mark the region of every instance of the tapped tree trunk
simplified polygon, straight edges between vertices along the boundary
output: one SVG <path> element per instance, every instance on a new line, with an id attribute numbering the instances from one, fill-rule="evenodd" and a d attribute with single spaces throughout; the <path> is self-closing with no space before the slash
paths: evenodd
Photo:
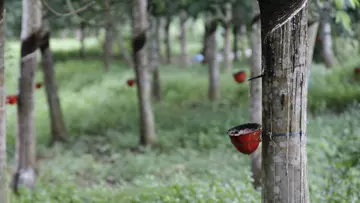
<path id="1" fill-rule="evenodd" d="M 85 22 L 82 21 L 80 24 L 80 38 L 79 36 L 80 40 L 80 57 L 83 58 L 85 57 Z"/>
<path id="2" fill-rule="evenodd" d="M 146 48 L 146 31 L 148 27 L 147 0 L 134 0 L 134 11 L 133 34 L 133 42 L 132 40 L 134 62 L 135 66 L 138 99 L 140 116 L 140 145 L 146 146 L 150 146 L 154 144 L 156 140 L 154 117 L 151 104 L 150 82 L 149 73 L 149 69 L 147 53 Z"/>
<path id="3" fill-rule="evenodd" d="M 231 30 L 232 10 L 231 5 L 232 4 L 228 3 L 226 5 L 226 17 L 225 28 L 224 47 L 224 69 L 228 71 L 232 69 L 232 62 L 231 51 L 232 53 L 231 46 Z"/>
<path id="4" fill-rule="evenodd" d="M 156 17 L 154 17 L 152 21 L 151 32 L 150 36 L 151 44 L 149 51 L 150 56 L 150 60 L 152 75 L 152 86 L 151 84 L 152 95 L 155 101 L 160 101 L 161 99 L 161 89 L 160 85 L 159 66 L 159 48 L 160 40 L 159 36 L 160 18 Z"/>
<path id="5" fill-rule="evenodd" d="M 170 33 L 171 17 L 169 16 L 166 17 L 166 22 L 164 28 L 164 39 L 165 47 L 166 63 L 169 64 L 171 63 L 171 58 L 172 54 L 171 52 L 170 37 Z"/>
<path id="6" fill-rule="evenodd" d="M 186 26 L 187 14 L 185 10 L 182 10 L 180 14 L 180 44 L 181 62 L 185 69 L 186 68 L 188 64 L 187 47 L 187 43 Z"/>
<path id="7" fill-rule="evenodd" d="M 206 60 L 208 64 L 209 74 L 209 81 L 208 94 L 209 100 L 214 101 L 219 99 L 220 97 L 220 72 L 218 62 L 216 57 L 217 53 L 216 34 L 217 24 L 216 20 L 210 20 L 205 23 L 208 23 L 208 30 L 205 42 L 206 42 L 206 46 L 205 59 Z"/>
<path id="8" fill-rule="evenodd" d="M 263 111 L 262 118 L 262 156 L 263 178 L 262 198 L 264 203 L 286 203 L 290 202 L 303 203 L 309 203 L 307 175 L 306 134 L 308 67 L 307 40 L 307 17 L 308 13 L 307 4 L 307 0 L 275 1 L 259 0 L 261 13 L 262 43 L 262 56 L 264 68 L 264 76 L 262 82 Z"/>
<path id="9" fill-rule="evenodd" d="M 250 81 L 250 122 L 257 123 L 261 125 L 262 121 L 262 82 L 260 77 Z M 251 44 L 252 48 L 251 63 L 251 77 L 255 77 L 261 75 L 261 29 L 260 22 L 258 22 L 253 24 L 251 38 L 252 36 Z M 251 166 L 252 176 L 254 180 L 253 184 L 255 188 L 261 187 L 261 146 L 256 151 L 251 154 Z M 259 7 L 257 1 L 253 1 L 253 16 L 257 16 L 260 12 Z"/>
<path id="10" fill-rule="evenodd" d="M 127 65 L 131 68 L 135 67 L 134 66 L 133 62 L 130 55 L 129 51 L 126 47 L 124 42 L 124 38 L 123 33 L 121 28 L 119 29 L 117 29 L 117 38 L 120 51 L 120 54 L 125 61 Z"/>
<path id="11" fill-rule="evenodd" d="M 308 59 L 308 63 L 309 63 L 308 67 L 310 67 L 312 63 L 314 50 L 317 34 L 319 26 L 319 22 L 314 22 L 310 24 L 308 28 L 308 42 L 309 48 L 308 53 L 309 51 Z"/>
<path id="12" fill-rule="evenodd" d="M 103 56 L 104 70 L 106 73 L 109 69 L 109 65 L 111 61 L 112 53 L 113 37 L 113 33 L 112 24 L 109 22 L 108 22 L 105 28 L 105 38 L 103 50 L 104 51 Z"/>
<path id="13" fill-rule="evenodd" d="M 4 48 L 5 42 L 5 33 L 4 24 L 5 20 L 4 5 L 4 0 L 0 0 L 0 91 L 0 147 L 0 203 L 8 203 L 8 191 L 7 176 L 7 172 L 6 167 L 7 169 L 6 140 L 6 109 L 5 102 L 6 98 L 5 89 L 5 60 L 4 56 L 5 52 Z"/>
<path id="14" fill-rule="evenodd" d="M 239 61 L 238 50 L 239 50 L 238 45 L 239 38 L 238 34 L 239 30 L 239 26 L 235 24 L 233 27 L 232 32 L 233 30 L 233 39 L 234 37 L 233 45 L 234 61 Z"/>
<path id="15" fill-rule="evenodd" d="M 17 129 L 16 152 L 17 171 L 14 175 L 13 184 L 14 193 L 18 193 L 18 187 L 22 185 L 29 188 L 34 188 L 36 177 L 35 169 L 36 165 L 36 146 L 34 116 L 34 103 L 35 73 L 37 64 L 36 51 L 38 47 L 38 42 L 41 29 L 41 5 L 40 0 L 23 0 L 23 6 L 21 38 L 21 61 L 19 81 L 19 90 L 17 108 Z"/>
<path id="16" fill-rule="evenodd" d="M 325 64 L 327 68 L 331 68 L 334 63 L 335 57 L 333 51 L 333 45 L 331 33 L 331 23 L 326 21 L 321 24 L 322 42 L 322 50 L 325 63 Z"/>
<path id="17" fill-rule="evenodd" d="M 60 101 L 58 95 L 57 85 L 56 83 L 54 67 L 52 55 L 50 48 L 50 33 L 43 25 L 43 31 L 40 44 L 39 45 L 42 56 L 42 66 L 44 78 L 45 87 L 49 109 L 49 113 L 51 125 L 51 138 L 49 144 L 51 147 L 57 140 L 62 142 L 66 141 L 66 129 L 61 108 Z"/>

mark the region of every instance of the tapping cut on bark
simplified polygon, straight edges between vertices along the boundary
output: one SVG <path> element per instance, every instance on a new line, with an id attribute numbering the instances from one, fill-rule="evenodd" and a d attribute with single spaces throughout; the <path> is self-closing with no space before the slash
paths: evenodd
<path id="1" fill-rule="evenodd" d="M 144 46 L 146 42 L 146 33 L 144 32 L 142 33 L 137 36 L 133 38 L 132 43 L 133 50 L 134 54 L 135 54 L 141 50 Z M 134 58 L 136 58 L 135 55 Z"/>

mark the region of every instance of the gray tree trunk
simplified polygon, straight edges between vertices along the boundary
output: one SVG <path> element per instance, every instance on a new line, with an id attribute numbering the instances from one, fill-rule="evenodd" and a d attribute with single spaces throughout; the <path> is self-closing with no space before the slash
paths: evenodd
<path id="1" fill-rule="evenodd" d="M 224 47 L 224 69 L 229 71 L 230 70 L 232 69 L 232 60 L 231 55 L 232 51 L 231 42 L 231 37 L 232 11 L 231 5 L 232 4 L 228 3 L 226 5 L 226 17 L 225 28 Z"/>
<path id="2" fill-rule="evenodd" d="M 264 69 L 264 75 L 262 83 L 263 110 L 262 119 L 263 123 L 262 132 L 262 154 L 263 180 L 262 201 L 265 203 L 286 203 L 290 202 L 303 203 L 309 203 L 307 175 L 306 134 L 307 102 L 308 60 L 307 45 L 308 41 L 307 36 L 307 17 L 308 13 L 307 4 L 307 0 L 291 1 L 274 1 L 270 3 L 266 0 L 259 0 L 261 12 L 262 34 L 262 54 Z"/>
<path id="3" fill-rule="evenodd" d="M 40 0 L 23 0 L 23 6 L 21 38 L 21 63 L 19 81 L 19 91 L 17 107 L 17 129 L 16 152 L 16 156 L 17 170 L 14 176 L 13 185 L 14 192 L 17 193 L 19 185 L 23 185 L 26 187 L 31 188 L 35 185 L 36 175 L 35 171 L 36 163 L 36 142 L 35 135 L 34 112 L 34 100 L 35 76 L 35 72 L 37 64 L 37 52 L 36 54 L 39 35 L 41 31 L 41 21 L 42 17 Z"/>
<path id="4" fill-rule="evenodd" d="M 258 78 L 250 81 L 250 122 L 257 123 L 261 125 L 262 121 L 262 83 L 261 78 Z M 251 65 L 252 66 L 251 71 L 251 77 L 255 77 L 262 74 L 261 69 L 261 27 L 260 22 L 253 24 L 251 38 L 252 36 L 251 44 L 252 48 Z M 251 154 L 251 160 L 252 158 L 251 164 L 252 176 L 254 180 L 253 184 L 255 188 L 261 187 L 261 146 L 256 151 Z M 253 16 L 257 16 L 260 12 L 259 7 L 257 1 L 253 1 Z"/>
<path id="5" fill-rule="evenodd" d="M 171 19 L 172 18 L 168 17 L 167 16 L 164 28 L 164 35 L 165 51 L 166 63 L 169 64 L 171 63 L 172 52 L 171 52 L 170 35 L 170 31 Z"/>
<path id="6" fill-rule="evenodd" d="M 129 50 L 127 49 L 125 45 L 123 33 L 121 28 L 119 29 L 117 29 L 117 39 L 121 57 L 122 57 L 127 65 L 131 68 L 135 67 L 134 66 Z"/>
<path id="7" fill-rule="evenodd" d="M 185 10 L 182 10 L 180 13 L 180 48 L 181 62 L 184 67 L 182 68 L 186 68 L 188 65 L 187 45 L 187 41 L 186 26 L 187 14 Z"/>
<path id="8" fill-rule="evenodd" d="M 49 107 L 49 113 L 51 125 L 51 137 L 49 145 L 51 146 L 57 141 L 66 141 L 66 129 L 60 103 L 56 81 L 53 60 L 52 53 L 50 49 L 50 32 L 43 26 L 42 38 L 40 44 L 40 49 L 42 56 L 42 65 L 44 80 L 47 99 Z"/>
<path id="9" fill-rule="evenodd" d="M 325 64 L 327 68 L 331 68 L 334 63 L 335 59 L 334 53 L 333 50 L 333 43 L 331 33 L 331 23 L 327 21 L 321 24 L 322 42 L 322 50 L 325 63 Z"/>
<path id="10" fill-rule="evenodd" d="M 85 22 L 81 22 L 80 25 L 80 31 L 79 36 L 80 34 L 79 38 L 80 42 L 80 57 L 83 58 L 85 57 Z"/>
<path id="11" fill-rule="evenodd" d="M 309 55 L 308 61 L 309 65 L 308 66 L 310 67 L 312 63 L 314 50 L 317 34 L 319 26 L 319 22 L 315 22 L 309 26 L 308 29 L 308 43 L 309 51 L 308 49 Z"/>
<path id="12" fill-rule="evenodd" d="M 239 49 L 238 47 L 239 35 L 238 37 L 239 26 L 235 24 L 232 31 L 233 31 L 233 39 L 234 37 L 233 45 L 234 61 L 239 61 L 239 60 L 238 53 L 237 55 Z"/>
<path id="13" fill-rule="evenodd" d="M 0 203 L 8 203 L 8 194 L 7 171 L 7 166 L 6 143 L 6 109 L 5 102 L 6 98 L 5 87 L 5 60 L 4 56 L 5 52 L 4 48 L 5 44 L 5 31 L 4 24 L 5 20 L 4 5 L 4 0 L 0 0 L 0 91 L 0 147 Z"/>
<path id="14" fill-rule="evenodd" d="M 220 74 L 219 65 L 217 59 L 216 60 L 217 50 L 216 36 L 217 22 L 211 19 L 211 18 L 206 22 L 208 27 L 208 32 L 205 39 L 206 47 L 205 58 L 208 64 L 209 74 L 209 81 L 208 94 L 209 100 L 214 101 L 219 99 L 220 97 Z"/>
<path id="15" fill-rule="evenodd" d="M 149 69 L 147 53 L 146 46 L 146 31 L 149 25 L 148 21 L 147 6 L 147 0 L 134 0 L 134 11 L 133 34 L 133 52 L 136 75 L 137 89 L 138 99 L 139 103 L 140 121 L 140 145 L 150 146 L 154 144 L 156 140 L 154 117 L 151 104 L 150 82 L 149 73 Z"/>
<path id="16" fill-rule="evenodd" d="M 159 48 L 160 40 L 159 36 L 160 22 L 160 18 L 156 17 L 154 17 L 152 21 L 151 31 L 150 36 L 151 45 L 149 50 L 150 60 L 152 75 L 152 86 L 151 84 L 152 95 L 155 101 L 160 101 L 161 99 L 161 89 L 160 85 L 159 66 Z"/>
<path id="17" fill-rule="evenodd" d="M 112 55 L 113 41 L 113 29 L 111 21 L 106 24 L 105 31 L 105 38 L 103 50 L 104 51 L 103 56 L 104 70 L 106 73 L 109 69 L 109 67 L 111 60 Z"/>

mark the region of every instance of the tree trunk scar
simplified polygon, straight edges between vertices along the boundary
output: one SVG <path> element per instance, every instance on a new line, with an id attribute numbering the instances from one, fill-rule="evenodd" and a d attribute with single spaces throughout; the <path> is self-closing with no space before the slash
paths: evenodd
<path id="1" fill-rule="evenodd" d="M 270 2 L 267 1 L 269 0 L 259 0 L 260 9 L 262 13 L 265 13 L 261 16 L 266 16 L 266 18 L 261 18 L 262 31 L 264 34 L 264 41 L 267 41 L 270 34 L 280 27 L 286 23 L 300 12 L 306 5 L 308 1 L 309 0 L 277 0 L 280 2 L 276 5 L 283 5 L 281 6 L 275 6 L 277 7 L 272 6 Z"/>
<path id="2" fill-rule="evenodd" d="M 133 38 L 132 43 L 133 53 L 133 57 L 136 63 L 137 58 L 136 56 L 137 52 L 139 52 L 144 46 L 146 42 L 146 33 L 144 30 L 142 33 L 137 36 Z"/>

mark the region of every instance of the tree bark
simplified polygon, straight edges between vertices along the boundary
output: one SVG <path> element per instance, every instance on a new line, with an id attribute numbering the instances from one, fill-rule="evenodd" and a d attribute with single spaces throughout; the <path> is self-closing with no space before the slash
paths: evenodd
<path id="1" fill-rule="evenodd" d="M 322 50 L 325 63 L 325 65 L 327 68 L 331 68 L 333 66 L 335 58 L 333 51 L 333 45 L 331 33 L 331 23 L 329 22 L 323 22 L 321 25 L 322 38 L 321 43 L 322 41 Z"/>
<path id="2" fill-rule="evenodd" d="M 232 4 L 228 3 L 226 5 L 226 17 L 225 28 L 224 47 L 224 69 L 228 71 L 232 69 L 232 61 L 231 54 L 232 50 L 231 45 L 231 37 L 232 11 L 231 5 Z"/>
<path id="3" fill-rule="evenodd" d="M 307 176 L 306 137 L 307 97 L 308 65 L 307 40 L 307 17 L 308 13 L 307 4 L 307 0 L 286 0 L 277 1 L 259 0 L 261 13 L 262 39 L 262 56 L 264 68 L 264 74 L 262 84 L 263 110 L 262 119 L 263 123 L 262 134 L 262 151 L 263 185 L 262 197 L 264 203 L 285 203 L 289 202 L 304 203 L 309 203 Z"/>
<path id="4" fill-rule="evenodd" d="M 140 145 L 146 146 L 150 146 L 154 144 L 156 140 L 154 117 L 151 104 L 150 84 L 149 75 L 148 59 L 146 51 L 146 30 L 148 27 L 147 0 L 134 0 L 134 12 L 133 35 L 133 40 L 132 44 L 133 48 L 133 54 L 135 67 L 138 99 L 140 115 Z"/>
<path id="5" fill-rule="evenodd" d="M 317 34 L 319 26 L 319 22 L 315 22 L 310 25 L 309 24 L 308 31 L 308 37 L 309 43 L 308 41 L 309 47 L 309 54 L 308 63 L 309 63 L 308 67 L 310 67 L 312 63 L 314 50 Z"/>
<path id="6" fill-rule="evenodd" d="M 262 121 L 262 83 L 261 77 L 250 81 L 250 122 L 257 123 L 261 125 Z M 260 22 L 258 22 L 253 24 L 251 38 L 252 36 L 251 44 L 252 48 L 251 65 L 252 66 L 251 71 L 251 77 L 255 77 L 262 74 L 261 65 L 261 29 Z M 251 154 L 251 165 L 252 177 L 254 180 L 253 184 L 255 188 L 261 187 L 261 146 L 256 151 Z M 257 1 L 253 1 L 253 16 L 257 16 L 260 12 L 259 7 Z"/>
<path id="7" fill-rule="evenodd" d="M 171 63 L 171 59 L 172 55 L 171 50 L 170 37 L 170 33 L 171 17 L 169 16 L 166 17 L 166 22 L 164 28 L 164 35 L 165 47 L 166 63 L 169 64 Z"/>
<path id="8" fill-rule="evenodd" d="M 180 13 L 180 48 L 181 62 L 185 69 L 188 65 L 188 61 L 187 48 L 187 41 L 186 26 L 187 14 L 185 10 L 182 10 Z"/>
<path id="9" fill-rule="evenodd" d="M 14 176 L 13 183 L 13 188 L 15 193 L 18 193 L 18 188 L 21 184 L 29 188 L 34 188 L 36 177 L 35 169 L 36 165 L 36 144 L 34 122 L 34 100 L 35 76 L 35 72 L 37 64 L 36 51 L 38 47 L 38 42 L 41 29 L 41 4 L 39 0 L 23 0 L 23 7 L 21 39 L 21 61 L 19 81 L 19 91 L 17 107 L 17 129 L 16 152 L 16 156 L 17 170 Z"/>
<path id="10" fill-rule="evenodd" d="M 207 61 L 209 70 L 209 81 L 208 94 L 209 100 L 214 101 L 219 99 L 220 97 L 220 74 L 218 62 L 216 57 L 217 53 L 216 34 L 217 24 L 216 20 L 211 20 L 207 22 L 208 30 L 206 38 L 206 45 L 205 60 Z"/>
<path id="11" fill-rule="evenodd" d="M 104 51 L 103 56 L 104 70 L 106 73 L 109 69 L 109 67 L 111 60 L 112 55 L 113 39 L 113 33 L 112 24 L 113 23 L 109 22 L 106 24 L 105 31 L 105 38 L 103 50 Z"/>
<path id="12" fill-rule="evenodd" d="M 82 21 L 80 24 L 80 49 L 79 53 L 81 58 L 83 59 L 85 56 L 85 22 Z"/>
<path id="13" fill-rule="evenodd" d="M 42 65 L 46 94 L 49 107 L 49 113 L 51 125 L 51 138 L 49 144 L 51 146 L 57 141 L 62 141 L 60 142 L 66 141 L 66 129 L 61 108 L 60 101 L 58 95 L 58 90 L 56 82 L 55 75 L 53 60 L 52 54 L 50 48 L 50 32 L 44 28 L 40 45 L 40 49 L 42 56 Z"/>
<path id="14" fill-rule="evenodd" d="M 127 65 L 131 68 L 135 67 L 134 66 L 129 50 L 127 49 L 125 45 L 123 33 L 121 28 L 119 29 L 117 29 L 117 35 L 118 45 L 120 50 L 120 54 L 121 56 L 124 60 Z"/>
<path id="15" fill-rule="evenodd" d="M 4 5 L 4 0 L 0 0 L 0 91 L 0 147 L 0 203 L 9 203 L 8 198 L 7 169 L 7 165 L 6 142 L 6 109 L 5 102 L 6 98 L 5 87 L 5 57 L 4 59 L 5 52 L 4 48 L 5 44 L 5 31 L 4 24 L 5 20 Z"/>
<path id="16" fill-rule="evenodd" d="M 234 37 L 233 45 L 234 61 L 239 61 L 238 53 L 237 55 L 239 49 L 238 46 L 239 37 L 238 36 L 239 26 L 235 24 L 233 27 L 232 32 L 233 30 L 233 39 Z"/>
<path id="17" fill-rule="evenodd" d="M 159 48 L 160 40 L 159 36 L 160 18 L 156 17 L 154 17 L 152 21 L 151 32 L 150 36 L 151 44 L 149 51 L 150 56 L 150 60 L 152 75 L 152 83 L 151 87 L 153 99 L 156 101 L 160 101 L 161 99 L 161 89 L 160 85 L 159 66 Z"/>

